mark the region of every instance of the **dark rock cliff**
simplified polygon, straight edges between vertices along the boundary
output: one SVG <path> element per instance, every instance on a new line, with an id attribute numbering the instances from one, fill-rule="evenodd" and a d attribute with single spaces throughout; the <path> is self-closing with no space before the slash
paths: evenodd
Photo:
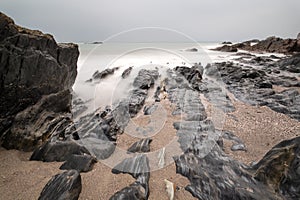
<path id="1" fill-rule="evenodd" d="M 43 33 L 39 31 L 26 29 L 16 25 L 12 19 L 0 12 L 0 135 L 2 146 L 9 149 L 13 148 L 25 150 L 31 150 L 40 143 L 41 140 L 47 138 L 51 128 L 61 120 L 57 119 L 66 117 L 70 110 L 71 100 L 71 95 L 70 91 L 77 74 L 77 60 L 79 55 L 78 46 L 74 44 L 58 44 L 51 35 Z"/>

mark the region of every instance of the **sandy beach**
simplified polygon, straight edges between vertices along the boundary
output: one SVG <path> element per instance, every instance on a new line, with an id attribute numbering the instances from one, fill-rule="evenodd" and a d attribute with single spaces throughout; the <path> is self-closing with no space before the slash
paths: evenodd
<path id="1" fill-rule="evenodd" d="M 282 140 L 289 139 L 298 135 L 300 131 L 300 123 L 282 114 L 277 113 L 266 107 L 258 107 L 246 105 L 237 101 L 233 103 L 237 111 L 227 114 L 224 125 L 223 130 L 230 131 L 240 138 L 245 144 L 247 148 L 247 152 L 240 151 L 234 152 L 230 150 L 232 143 L 231 141 L 224 140 L 225 152 L 235 159 L 246 164 L 257 161 L 273 146 Z M 1 195 L 0 199 L 6 200 L 37 199 L 45 184 L 56 174 L 62 172 L 58 168 L 62 163 L 57 162 L 45 163 L 43 162 L 29 161 L 31 152 L 23 152 L 15 150 L 6 150 L 1 147 L 0 154 L 0 191 Z M 99 161 L 94 167 L 91 172 L 81 174 L 82 178 L 82 192 L 79 199 L 83 200 L 102 199 L 109 199 L 114 193 L 131 184 L 134 180 L 129 174 L 122 174 L 116 175 L 111 172 L 111 168 Z M 176 199 L 196 199 L 183 188 L 190 183 L 186 178 L 176 173 L 175 164 L 172 163 L 162 169 L 151 172 L 149 184 L 150 186 L 150 200 L 163 199 L 168 199 L 165 187 L 164 178 L 172 181 L 180 189 L 175 194 Z M 162 102 L 168 114 L 167 120 L 162 129 L 152 138 L 151 152 L 161 148 L 176 137 L 176 131 L 173 127 L 173 122 L 180 119 L 178 116 L 173 117 L 170 113 L 172 106 L 169 101 L 165 100 Z M 118 138 L 118 147 L 122 149 L 126 149 L 138 139 L 125 133 Z M 133 119 L 136 124 L 141 125 L 146 125 L 149 120 L 147 116 L 139 115 L 141 116 Z"/>

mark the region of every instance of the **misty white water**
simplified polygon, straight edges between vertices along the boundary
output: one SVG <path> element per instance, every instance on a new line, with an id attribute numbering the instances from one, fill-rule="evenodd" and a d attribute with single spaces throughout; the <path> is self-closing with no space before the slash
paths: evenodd
<path id="1" fill-rule="evenodd" d="M 177 66 L 191 66 L 195 63 L 200 63 L 205 67 L 207 63 L 219 61 L 224 61 L 230 53 L 209 50 L 221 44 L 217 43 L 105 43 L 103 44 L 79 44 L 80 55 L 78 62 L 78 74 L 73 88 L 75 93 L 82 99 L 86 101 L 91 100 L 89 104 L 90 109 L 93 109 L 110 105 L 116 100 L 126 95 L 129 90 L 133 80 L 140 68 L 159 68 L 161 73 L 168 68 L 173 68 Z M 94 81 L 90 83 L 85 81 L 91 78 L 95 71 L 101 71 L 107 68 L 112 68 L 115 67 L 120 67 L 113 75 L 97 82 Z M 133 67 L 133 70 L 129 77 L 121 82 L 121 73 L 129 67 Z"/>

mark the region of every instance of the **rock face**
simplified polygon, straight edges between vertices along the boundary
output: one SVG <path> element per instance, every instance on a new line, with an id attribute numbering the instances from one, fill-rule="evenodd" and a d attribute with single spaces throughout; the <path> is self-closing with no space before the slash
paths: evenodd
<path id="1" fill-rule="evenodd" d="M 75 80 L 77 73 L 77 61 L 79 54 L 77 45 L 73 44 L 57 44 L 51 35 L 36 31 L 26 29 L 14 24 L 13 20 L 0 12 L 0 81 L 0 134 L 2 145 L 7 149 L 13 148 L 25 150 L 31 150 L 41 142 L 43 138 L 47 138 L 52 126 L 52 128 L 59 122 L 58 117 L 65 118 L 61 115 L 70 111 L 71 95 L 70 90 Z M 47 124 L 52 125 L 47 127 Z"/>
<path id="2" fill-rule="evenodd" d="M 40 195 L 39 200 L 49 200 L 53 199 L 62 200 L 76 200 L 78 199 L 81 192 L 82 187 L 81 182 L 81 177 L 79 173 L 75 170 L 70 170 L 62 173 L 63 174 L 58 174 L 53 177 L 46 185 L 42 191 Z"/>
<path id="3" fill-rule="evenodd" d="M 300 52 L 300 45 L 297 39 L 284 39 L 276 37 L 270 37 L 266 39 L 261 41 L 258 41 L 255 45 L 251 45 L 251 41 L 248 41 L 231 45 L 232 46 L 226 45 L 222 46 L 215 49 L 214 50 L 222 51 L 227 52 L 236 52 L 238 49 L 251 51 L 260 52 L 280 53 L 289 54 L 296 52 Z"/>

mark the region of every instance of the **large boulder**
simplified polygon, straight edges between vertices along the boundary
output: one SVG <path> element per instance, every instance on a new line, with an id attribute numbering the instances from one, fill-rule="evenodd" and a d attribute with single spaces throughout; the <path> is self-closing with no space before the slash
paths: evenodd
<path id="1" fill-rule="evenodd" d="M 46 134 L 50 131 L 41 131 L 41 125 L 46 130 L 49 123 L 61 115 L 60 113 L 70 112 L 70 108 L 71 100 L 70 91 L 77 74 L 77 60 L 79 55 L 78 46 L 74 44 L 58 44 L 51 35 L 43 33 L 39 31 L 26 29 L 16 25 L 12 19 L 0 12 L 0 113 L 0 136 L 5 147 L 9 149 L 13 148 L 25 150 L 31 150 L 41 141 L 42 137 L 49 137 L 40 133 Z M 28 112 L 31 115 L 27 116 Z"/>

